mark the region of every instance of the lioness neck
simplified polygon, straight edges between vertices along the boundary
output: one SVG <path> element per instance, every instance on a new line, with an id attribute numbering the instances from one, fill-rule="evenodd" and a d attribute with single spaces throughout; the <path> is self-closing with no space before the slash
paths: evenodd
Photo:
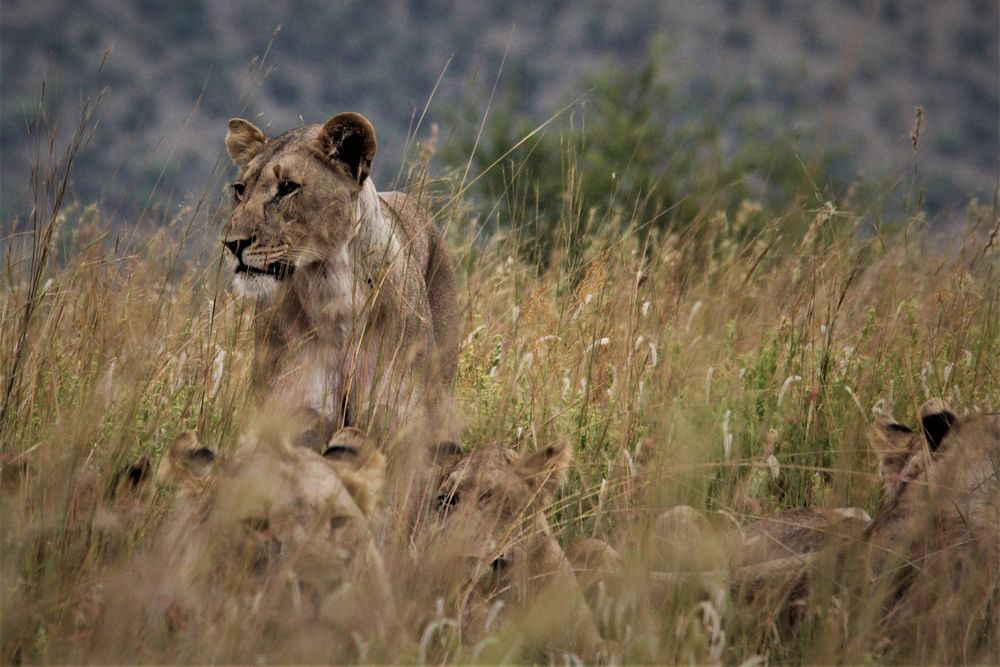
<path id="1" fill-rule="evenodd" d="M 348 245 L 340 248 L 322 261 L 301 267 L 275 290 L 257 296 L 254 326 L 255 336 L 253 383 L 255 391 L 264 397 L 276 396 L 315 409 L 334 420 L 339 420 L 348 395 L 363 395 L 369 380 L 366 365 L 359 362 L 358 348 L 364 343 L 370 305 L 367 292 L 369 285 L 364 272 L 365 261 L 379 251 L 391 251 L 385 244 L 392 235 L 381 213 L 377 190 L 368 178 L 358 194 L 355 221 Z"/>

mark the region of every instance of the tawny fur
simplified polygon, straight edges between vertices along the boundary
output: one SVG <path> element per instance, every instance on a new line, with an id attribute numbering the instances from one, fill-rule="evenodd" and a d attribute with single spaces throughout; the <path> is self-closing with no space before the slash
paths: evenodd
<path id="1" fill-rule="evenodd" d="M 190 433 L 181 434 L 161 464 L 160 481 L 174 485 L 173 507 L 147 552 L 116 582 L 109 583 L 107 624 L 99 625 L 95 637 L 103 646 L 130 647 L 129 634 L 140 633 L 147 660 L 182 659 L 173 647 L 193 647 L 222 661 L 250 662 L 266 649 L 285 660 L 319 662 L 359 659 L 357 638 L 397 640 L 398 627 L 384 567 L 369 527 L 384 470 L 384 460 L 368 440 L 355 431 L 334 434 L 337 453 L 325 456 L 294 444 L 299 426 L 285 420 L 261 419 L 248 428 L 235 453 L 216 462 Z M 125 656 L 98 654 L 94 656 L 119 661 Z"/>
<path id="2" fill-rule="evenodd" d="M 455 281 L 449 249 L 429 217 L 414 197 L 400 192 L 378 193 L 369 175 L 376 144 L 373 126 L 357 113 L 338 114 L 322 125 L 307 125 L 270 139 L 245 119 L 230 120 L 226 145 L 240 172 L 234 190 L 233 210 L 222 237 L 238 289 L 256 298 L 253 386 L 261 402 L 277 396 L 285 402 L 318 411 L 333 425 L 370 421 L 378 414 L 424 418 L 439 430 L 447 430 L 458 351 L 458 330 Z"/>
<path id="3" fill-rule="evenodd" d="M 781 568 L 768 568 L 766 581 L 760 577 L 742 581 L 742 592 L 766 619 L 783 613 L 793 629 L 802 619 L 814 589 L 832 591 L 833 598 L 819 597 L 823 603 L 842 607 L 844 617 L 857 623 L 848 633 L 858 633 L 867 648 L 881 658 L 909 662 L 974 662 L 995 660 L 998 650 L 997 633 L 1000 628 L 1000 415 L 957 416 L 941 399 L 932 399 L 921 406 L 917 431 L 889 419 L 879 419 L 869 429 L 869 442 L 879 459 L 883 490 L 882 506 L 865 527 L 849 519 L 817 531 L 804 517 L 777 525 L 770 518 L 751 528 L 765 564 L 782 563 Z M 801 559 L 781 556 L 792 552 L 804 554 Z"/>
<path id="4" fill-rule="evenodd" d="M 919 433 L 890 420 L 881 419 L 871 427 L 869 439 L 881 461 L 885 498 L 868 531 L 868 570 L 874 593 L 884 600 L 885 614 L 876 640 L 893 658 L 969 662 L 996 660 L 1000 627 L 1000 414 L 957 417 L 941 399 L 933 399 L 921 406 Z"/>
<path id="5" fill-rule="evenodd" d="M 465 634 L 472 639 L 486 631 L 485 623 L 498 618 L 509 618 L 506 612 L 519 609 L 518 618 L 537 620 L 515 630 L 526 641 L 553 648 L 596 647 L 599 637 L 570 563 L 553 534 L 545 514 L 567 476 L 573 452 L 568 444 L 558 444 L 526 455 L 500 447 L 487 447 L 466 455 L 456 454 L 442 462 L 442 474 L 435 501 L 438 512 L 437 523 L 428 530 L 428 559 L 435 562 L 435 575 L 455 587 Z"/>

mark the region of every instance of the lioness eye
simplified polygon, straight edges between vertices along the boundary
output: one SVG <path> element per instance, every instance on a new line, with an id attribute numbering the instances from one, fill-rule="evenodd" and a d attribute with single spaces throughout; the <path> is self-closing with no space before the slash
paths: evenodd
<path id="1" fill-rule="evenodd" d="M 245 189 L 245 185 L 241 183 L 234 183 L 232 186 L 234 194 L 235 201 L 242 201 L 244 196 Z"/>
<path id="2" fill-rule="evenodd" d="M 284 197 L 296 191 L 301 186 L 297 183 L 289 180 L 282 180 L 278 185 L 277 197 Z"/>

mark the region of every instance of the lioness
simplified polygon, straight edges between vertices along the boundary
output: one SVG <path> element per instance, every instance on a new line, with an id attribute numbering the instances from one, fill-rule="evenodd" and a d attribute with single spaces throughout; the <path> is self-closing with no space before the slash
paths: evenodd
<path id="1" fill-rule="evenodd" d="M 284 401 L 320 411 L 333 427 L 351 424 L 363 414 L 387 405 L 397 415 L 418 404 L 429 411 L 434 426 L 447 414 L 457 365 L 458 331 L 455 280 L 450 252 L 430 218 L 413 197 L 399 192 L 378 193 L 369 175 L 377 144 L 373 125 L 359 113 L 339 113 L 321 125 L 308 125 L 271 138 L 244 118 L 229 120 L 226 149 L 240 170 L 233 188 L 233 208 L 222 238 L 237 291 L 256 298 L 253 386 L 262 399 L 279 395 Z"/>
<path id="2" fill-rule="evenodd" d="M 141 602 L 129 593 L 111 595 L 95 638 L 96 658 L 116 660 L 141 655 L 148 659 L 190 659 L 249 662 L 267 657 L 287 662 L 365 661 L 368 641 L 398 640 L 398 627 L 384 569 L 369 528 L 384 471 L 384 459 L 365 436 L 352 429 L 338 431 L 324 455 L 294 444 L 297 429 L 272 420 L 250 430 L 233 455 L 219 460 L 191 434 L 180 435 L 162 463 L 160 479 L 176 486 L 173 509 L 155 539 L 153 548 L 127 576 L 126 585 L 142 580 Z M 124 655 L 100 655 L 103 647 L 118 647 Z"/>

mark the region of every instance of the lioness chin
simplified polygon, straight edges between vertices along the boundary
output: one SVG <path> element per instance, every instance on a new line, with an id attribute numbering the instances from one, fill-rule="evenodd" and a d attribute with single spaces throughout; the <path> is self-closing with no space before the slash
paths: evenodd
<path id="1" fill-rule="evenodd" d="M 307 125 L 270 138 L 247 120 L 231 119 L 225 146 L 240 171 L 233 188 L 232 213 L 221 238 L 237 292 L 255 299 L 253 387 L 260 400 L 274 398 L 320 412 L 333 428 L 365 420 L 387 407 L 396 417 L 419 407 L 418 415 L 440 429 L 450 411 L 458 348 L 456 289 L 450 253 L 432 221 L 412 196 L 398 192 L 378 193 L 369 175 L 376 148 L 375 130 L 367 119 L 357 113 L 340 113 L 321 125 Z"/>

